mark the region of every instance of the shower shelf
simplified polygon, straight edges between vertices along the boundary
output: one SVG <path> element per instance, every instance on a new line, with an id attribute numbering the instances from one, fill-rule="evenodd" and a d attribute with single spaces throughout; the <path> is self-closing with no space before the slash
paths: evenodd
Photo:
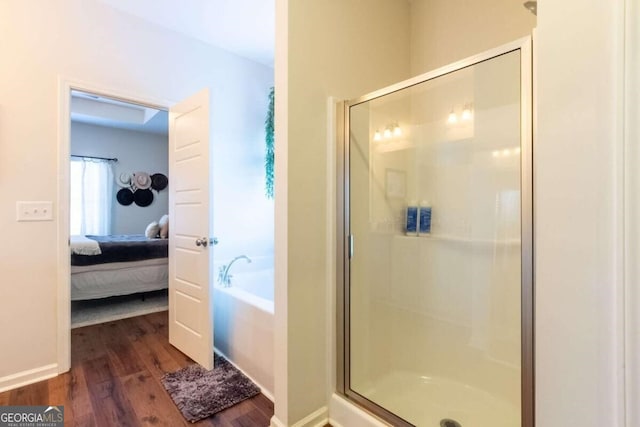
<path id="1" fill-rule="evenodd" d="M 462 243 L 482 245 L 496 245 L 513 246 L 520 245 L 521 241 L 518 239 L 502 239 L 498 240 L 488 239 L 480 239 L 464 237 L 460 237 L 452 235 L 444 235 L 430 234 L 432 235 L 415 236 L 397 235 L 396 237 L 403 239 L 409 239 L 413 240 L 418 239 L 422 241 L 440 241 Z"/>

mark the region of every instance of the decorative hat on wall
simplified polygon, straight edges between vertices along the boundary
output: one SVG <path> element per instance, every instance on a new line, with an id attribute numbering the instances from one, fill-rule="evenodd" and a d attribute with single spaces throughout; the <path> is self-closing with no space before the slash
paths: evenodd
<path id="1" fill-rule="evenodd" d="M 130 188 L 132 183 L 131 181 L 131 177 L 130 173 L 122 172 L 116 180 L 117 185 L 124 188 Z"/>
<path id="2" fill-rule="evenodd" d="M 144 172 L 137 172 L 133 174 L 133 179 L 132 183 L 137 189 L 141 189 L 144 190 L 150 188 L 152 183 L 151 178 L 148 173 Z"/>
<path id="3" fill-rule="evenodd" d="M 124 206 L 128 206 L 135 202 L 136 206 L 145 207 L 150 206 L 154 199 L 154 195 L 152 189 L 159 192 L 168 186 L 168 180 L 167 176 L 161 173 L 156 173 L 150 176 L 147 172 L 140 171 L 132 174 L 123 171 L 116 179 L 118 186 L 122 187 L 117 193 L 117 202 Z"/>
<path id="4" fill-rule="evenodd" d="M 166 188 L 168 184 L 168 179 L 164 174 L 158 173 L 154 173 L 156 174 L 151 175 L 151 188 L 157 191 L 160 191 Z"/>
<path id="5" fill-rule="evenodd" d="M 133 193 L 134 199 L 135 204 L 141 207 L 146 207 L 150 205 L 153 201 L 154 197 L 153 192 L 149 189 L 138 189 Z"/>
<path id="6" fill-rule="evenodd" d="M 127 206 L 132 204 L 134 200 L 134 194 L 131 190 L 130 188 L 121 188 L 117 193 L 117 202 L 124 206 Z"/>

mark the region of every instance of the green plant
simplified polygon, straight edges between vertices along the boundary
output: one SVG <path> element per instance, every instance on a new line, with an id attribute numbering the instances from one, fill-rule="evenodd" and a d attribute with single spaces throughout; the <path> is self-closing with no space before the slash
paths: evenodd
<path id="1" fill-rule="evenodd" d="M 265 174 L 266 194 L 267 198 L 272 199 L 274 198 L 274 162 L 275 158 L 274 145 L 274 87 L 271 87 L 269 93 L 269 101 L 267 115 L 265 122 L 265 139 L 266 145 L 265 168 Z"/>

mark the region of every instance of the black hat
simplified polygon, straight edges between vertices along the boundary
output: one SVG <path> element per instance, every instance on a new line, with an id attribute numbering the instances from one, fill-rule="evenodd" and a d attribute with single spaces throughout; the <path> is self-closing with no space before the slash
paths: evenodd
<path id="1" fill-rule="evenodd" d="M 151 175 L 151 181 L 152 179 L 151 188 L 157 191 L 160 191 L 166 188 L 168 184 L 168 179 L 164 174 L 158 173 L 154 173 L 156 174 Z"/>
<path id="2" fill-rule="evenodd" d="M 134 193 L 128 188 L 121 188 L 117 193 L 117 200 L 121 205 L 126 206 L 131 205 L 131 204 L 134 200 Z"/>
<path id="3" fill-rule="evenodd" d="M 149 189 L 138 189 L 133 193 L 134 201 L 138 206 L 143 207 L 149 206 L 153 201 L 154 197 L 152 191 Z"/>

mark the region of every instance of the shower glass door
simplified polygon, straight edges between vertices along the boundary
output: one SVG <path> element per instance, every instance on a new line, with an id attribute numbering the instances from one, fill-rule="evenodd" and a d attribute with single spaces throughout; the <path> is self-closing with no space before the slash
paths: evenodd
<path id="1" fill-rule="evenodd" d="M 528 110 L 530 83 L 523 85 L 523 77 L 529 76 L 521 47 L 486 55 L 348 103 L 346 116 L 347 142 L 345 161 L 345 232 L 347 259 L 345 263 L 345 394 L 396 425 L 439 427 L 504 427 L 529 426 L 531 394 L 529 380 L 530 364 L 531 248 L 530 127 Z"/>

